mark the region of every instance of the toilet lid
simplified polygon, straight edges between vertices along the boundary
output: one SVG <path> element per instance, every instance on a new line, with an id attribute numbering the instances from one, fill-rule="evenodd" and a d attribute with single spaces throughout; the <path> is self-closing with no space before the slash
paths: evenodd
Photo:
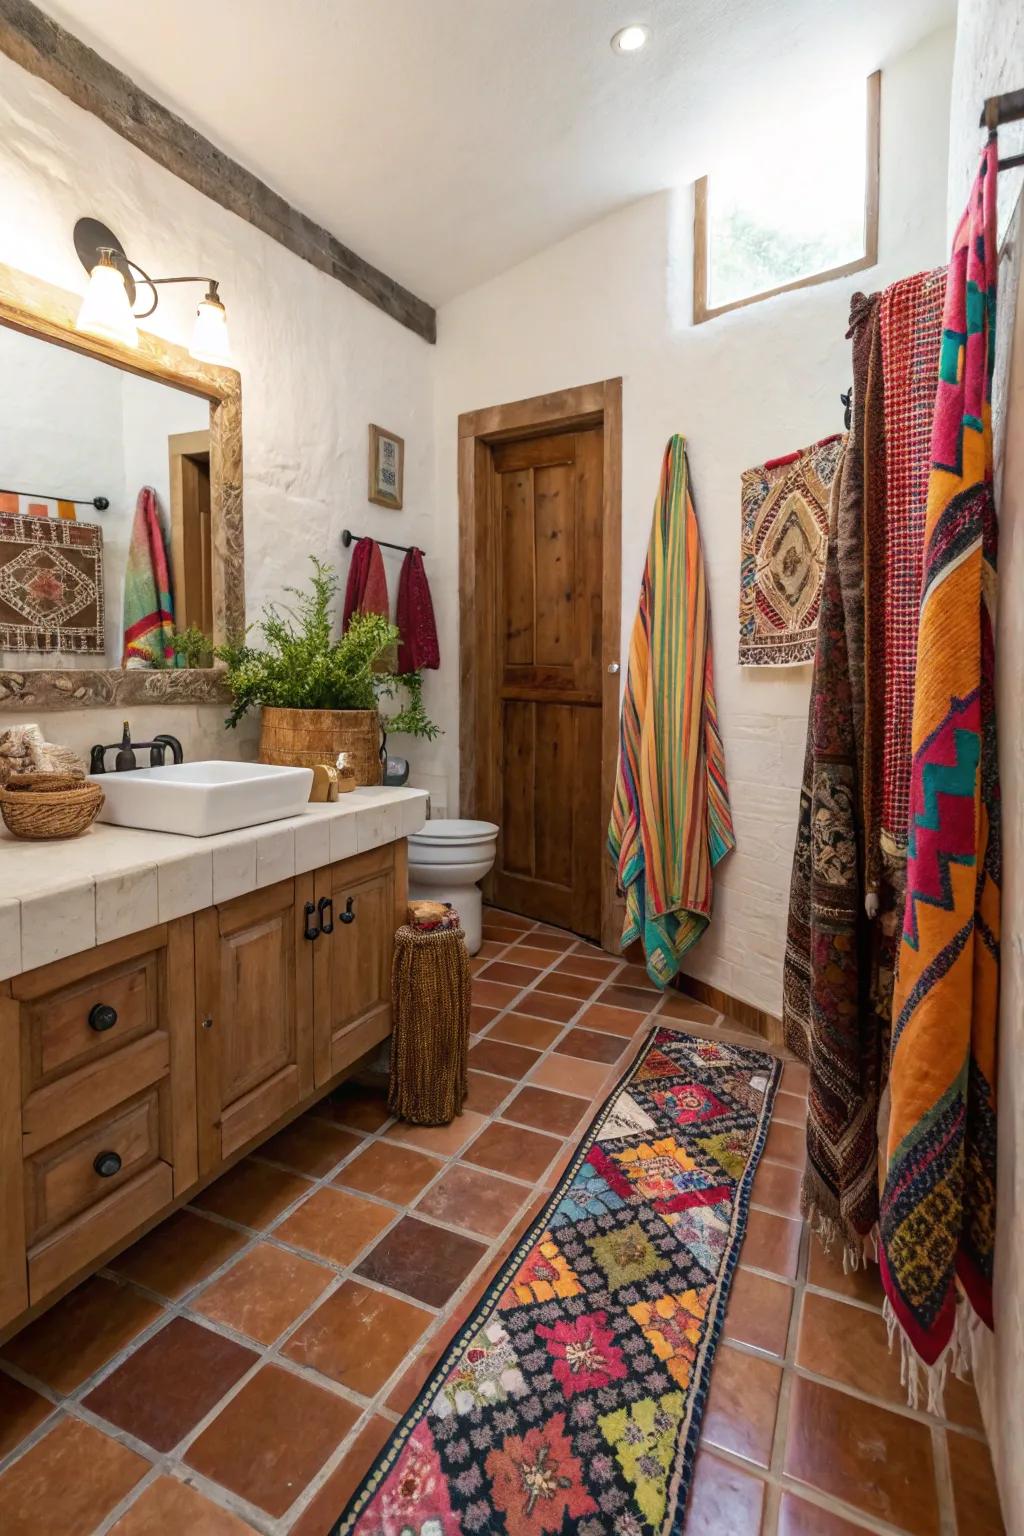
<path id="1" fill-rule="evenodd" d="M 409 836 L 410 843 L 425 845 L 448 845 L 484 841 L 495 837 L 499 830 L 497 825 L 486 821 L 463 819 L 433 819 L 427 821 L 423 829 Z"/>

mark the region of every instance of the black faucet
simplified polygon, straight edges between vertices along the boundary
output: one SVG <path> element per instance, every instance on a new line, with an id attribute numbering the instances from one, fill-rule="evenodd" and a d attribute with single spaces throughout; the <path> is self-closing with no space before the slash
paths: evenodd
<path id="1" fill-rule="evenodd" d="M 164 766 L 167 750 L 171 751 L 173 763 L 178 764 L 183 763 L 183 751 L 180 741 L 170 734 L 159 733 L 151 742 L 131 742 L 129 724 L 126 720 L 123 724 L 123 735 L 120 743 L 94 745 L 90 752 L 90 773 L 95 775 L 107 772 L 105 757 L 107 751 L 117 748 L 115 772 L 135 770 L 138 766 L 134 749 L 150 749 L 150 767 Z"/>

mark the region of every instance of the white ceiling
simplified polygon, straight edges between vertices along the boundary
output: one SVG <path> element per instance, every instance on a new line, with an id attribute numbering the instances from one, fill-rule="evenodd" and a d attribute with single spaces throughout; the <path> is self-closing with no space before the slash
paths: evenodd
<path id="1" fill-rule="evenodd" d="M 757 137 L 759 116 L 776 119 L 793 96 L 826 86 L 831 78 L 865 76 L 956 15 L 953 0 L 608 0 L 41 0 L 53 16 L 365 258 L 437 305 L 627 202 L 702 174 L 726 144 L 735 152 Z M 609 48 L 612 32 L 637 19 L 651 26 L 649 47 L 639 55 L 620 57 Z"/>

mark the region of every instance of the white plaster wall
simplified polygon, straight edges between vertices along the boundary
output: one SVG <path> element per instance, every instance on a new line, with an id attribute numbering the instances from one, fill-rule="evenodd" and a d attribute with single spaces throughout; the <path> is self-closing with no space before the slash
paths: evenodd
<path id="1" fill-rule="evenodd" d="M 691 326 L 692 189 L 640 201 L 451 303 L 439 311 L 438 502 L 445 519 L 445 567 L 454 572 L 456 539 L 456 419 L 459 412 L 616 375 L 623 375 L 623 663 L 635 612 L 664 443 L 677 430 L 688 438 L 694 493 L 710 580 L 717 689 L 738 847 L 719 868 L 712 926 L 688 959 L 687 970 L 758 1006 L 779 1012 L 789 878 L 806 728 L 810 668 L 742 669 L 736 664 L 741 470 L 842 428 L 839 394 L 850 385 L 850 347 L 845 338 L 850 296 L 858 287 L 873 288 L 946 259 L 945 208 L 952 32 L 943 30 L 898 59 L 883 60 L 880 258 L 876 269 L 741 309 L 698 327 Z M 446 601 L 443 649 L 456 645 L 456 605 Z M 457 773 L 454 735 L 447 746 L 453 794 Z"/>
<path id="2" fill-rule="evenodd" d="M 100 217 L 121 236 L 130 254 L 153 275 L 206 271 L 220 279 L 243 397 L 247 606 L 251 617 L 285 585 L 304 581 L 311 552 L 347 571 L 348 557 L 339 545 L 342 526 L 420 545 L 428 552 L 428 575 L 437 575 L 433 401 L 434 349 L 354 294 L 157 166 L 94 118 L 2 56 L 0 67 L 0 259 L 69 290 L 82 291 L 85 279 L 72 245 L 73 222 L 84 213 Z M 252 751 L 252 732 L 223 736 L 221 707 L 131 710 L 131 725 L 137 737 L 165 729 L 181 736 L 191 758 L 214 747 L 220 756 Z M 406 441 L 404 512 L 374 508 L 366 500 L 367 427 L 373 420 L 401 434 Z M 187 346 L 199 292 L 167 289 L 148 328 Z M 42 719 L 46 732 L 80 747 L 111 731 L 99 727 L 101 712 L 85 711 Z M 456 660 L 450 646 L 441 673 L 428 679 L 427 705 L 451 732 Z M 417 769 L 429 774 L 443 749 L 395 738 L 396 750 L 407 749 Z M 391 559 L 388 576 L 397 584 L 398 565 Z M 3 715 L 0 724 L 32 717 Z"/>
<path id="3" fill-rule="evenodd" d="M 1008 1533 L 1024 1532 L 1024 1288 L 1024 608 L 1019 597 L 1024 588 L 1024 296 L 1020 292 L 1024 214 L 1020 200 L 1023 172 L 1014 169 L 999 174 L 999 228 L 1004 237 L 997 328 L 999 339 L 993 391 L 999 524 L 999 591 L 997 629 L 997 700 L 1002 811 L 1003 898 L 998 1086 L 998 1181 L 994 1335 L 980 1328 L 975 1335 L 976 1376 Z M 952 109 L 948 197 L 949 229 L 955 228 L 967 198 L 984 137 L 977 120 L 986 97 L 1024 86 L 1024 0 L 959 0 Z M 1000 151 L 1004 155 L 1024 149 L 1024 123 L 1000 130 Z"/>

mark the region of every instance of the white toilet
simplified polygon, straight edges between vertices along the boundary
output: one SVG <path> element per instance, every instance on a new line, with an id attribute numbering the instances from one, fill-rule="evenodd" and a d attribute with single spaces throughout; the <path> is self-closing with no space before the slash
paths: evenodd
<path id="1" fill-rule="evenodd" d="M 499 828 L 491 822 L 462 819 L 427 820 L 423 830 L 409 836 L 409 897 L 450 903 L 459 913 L 467 947 L 471 955 L 479 950 L 482 940 L 482 894 L 477 883 L 485 877 L 493 865 Z"/>

